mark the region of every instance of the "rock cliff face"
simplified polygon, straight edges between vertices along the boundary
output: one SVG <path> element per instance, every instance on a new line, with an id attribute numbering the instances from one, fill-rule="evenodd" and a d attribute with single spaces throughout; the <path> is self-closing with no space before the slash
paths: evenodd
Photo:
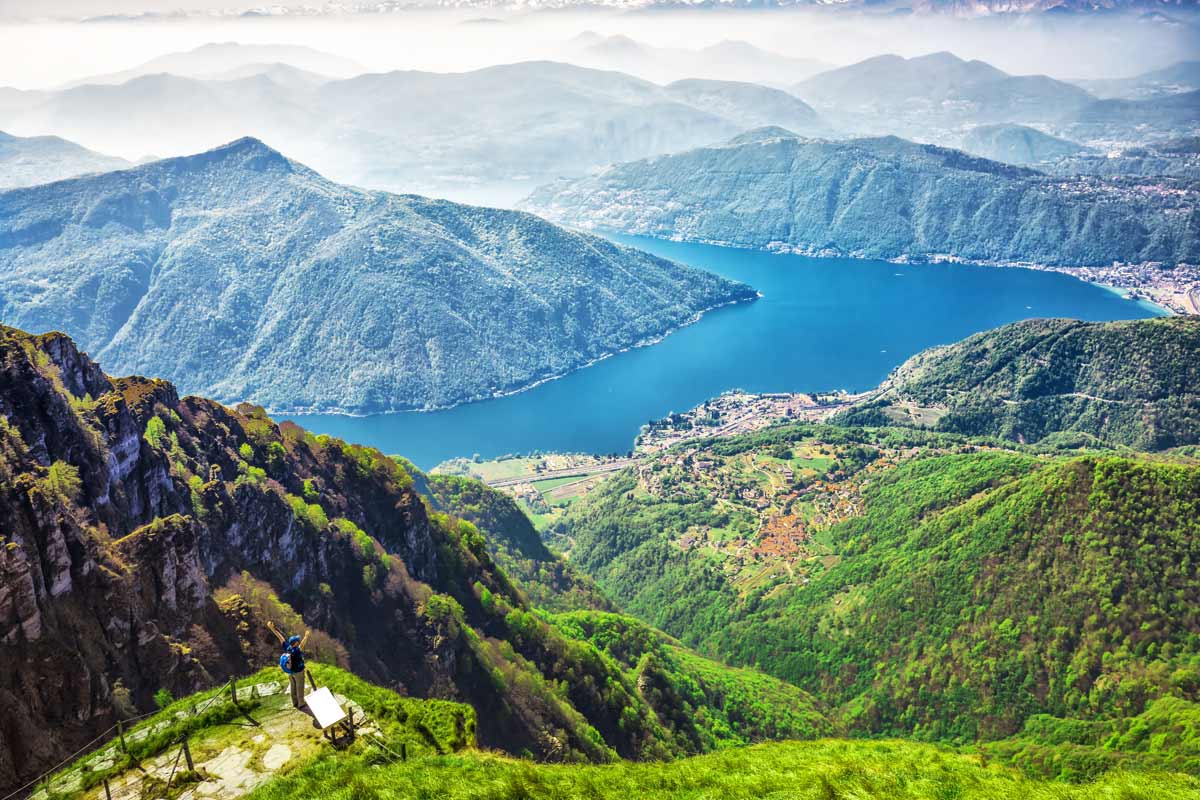
<path id="1" fill-rule="evenodd" d="M 495 566 L 474 527 L 429 511 L 401 466 L 374 450 L 306 433 L 294 425 L 277 426 L 255 407 L 228 408 L 197 397 L 180 398 L 170 383 L 140 378 L 110 379 L 62 334 L 34 336 L 0 326 L 0 708 L 0 789 L 42 772 L 115 722 L 120 712 L 150 708 L 157 688 L 186 693 L 271 662 L 275 650 L 264 620 L 314 628 L 319 648 L 363 676 L 417 695 L 464 699 L 480 710 L 480 740 L 487 744 L 562 758 L 651 755 L 662 734 L 643 713 L 642 725 L 615 725 L 617 712 L 583 689 L 573 690 L 570 703 L 538 690 L 544 677 L 583 667 L 568 653 L 554 652 L 550 630 L 527 614 L 524 597 Z M 508 625 L 511 613 L 523 621 L 519 640 Z M 487 644 L 497 638 L 514 642 L 506 651 Z M 600 664 L 597 684 L 608 681 Z"/>

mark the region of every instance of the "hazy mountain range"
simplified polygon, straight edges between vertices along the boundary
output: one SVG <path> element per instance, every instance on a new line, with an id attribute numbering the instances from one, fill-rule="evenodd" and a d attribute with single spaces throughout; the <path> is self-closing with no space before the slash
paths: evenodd
<path id="1" fill-rule="evenodd" d="M 890 137 L 835 142 L 802 138 L 774 128 L 742 136 L 725 145 L 618 165 L 589 178 L 562 181 L 537 190 L 524 207 L 568 224 L 672 238 L 771 249 L 884 258 L 948 256 L 972 260 L 1072 265 L 1104 265 L 1114 261 L 1188 263 L 1200 261 L 1200 228 L 1195 188 L 1150 186 L 1082 178 L 1066 183 L 1038 172 L 967 155 L 962 152 Z"/>
<path id="2" fill-rule="evenodd" d="M 319 72 L 354 68 L 315 50 L 221 44 L 163 57 L 133 70 L 57 91 L 0 90 L 0 128 L 22 135 L 52 133 L 93 149 L 131 159 L 193 153 L 248 134 L 271 142 L 334 179 L 375 188 L 436 194 L 491 204 L 510 204 L 537 185 L 556 178 L 584 175 L 615 163 L 715 144 L 759 126 L 778 126 L 803 135 L 831 138 L 855 134 L 885 134 L 977 150 L 998 145 L 964 142 L 964 136 L 984 125 L 1022 125 L 1085 145 L 1091 142 L 1134 144 L 1195 134 L 1199 104 L 1191 94 L 1165 94 L 1142 100 L 1098 100 L 1080 86 L 1042 76 L 1013 76 L 985 63 L 942 53 L 906 59 L 888 54 L 790 82 L 817 66 L 730 41 L 697 51 L 656 50 L 629 40 L 588 36 L 581 41 L 582 50 L 633 50 L 667 66 L 645 70 L 667 76 L 694 68 L 699 76 L 721 73 L 724 64 L 741 64 L 737 76 L 758 76 L 762 83 L 692 77 L 661 84 L 623 73 L 548 61 L 523 62 L 460 73 L 401 71 L 335 79 Z"/>
<path id="3" fill-rule="evenodd" d="M 1057 131 L 1074 140 L 1119 141 L 1134 144 L 1142 144 L 1185 136 L 1194 136 L 1200 132 L 1200 90 L 1167 95 L 1138 100 L 1106 99 L 1090 103 L 1057 127 Z"/>
<path id="4" fill-rule="evenodd" d="M 250 138 L 208 152 L 86 178 L 0 193 L 0 321 L 38 331 L 67 331 L 113 371 L 168 376 L 183 388 L 229 401 L 246 399 L 272 407 L 375 411 L 448 405 L 521 388 L 662 335 L 711 307 L 755 296 L 746 286 L 585 235 L 565 231 L 530 215 L 342 187 Z"/>
<path id="5" fill-rule="evenodd" d="M 829 130 L 808 105 L 786 92 L 752 84 L 720 81 L 688 81 L 662 86 L 626 75 L 551 62 L 529 62 L 460 73 L 396 72 L 318 83 L 288 65 L 231 80 L 201 80 L 167 74 L 146 75 L 118 85 L 88 85 L 55 92 L 0 93 L 0 126 L 11 123 L 14 131 L 51 131 L 88 146 L 134 158 L 195 152 L 247 134 L 279 143 L 292 155 L 341 180 L 382 188 L 439 190 L 443 193 L 485 182 L 543 181 L 562 175 L 579 175 L 610 163 L 716 142 L 759 124 L 777 124 L 818 135 Z"/>
<path id="6" fill-rule="evenodd" d="M 821 73 L 794 86 L 793 92 L 814 106 L 840 128 L 861 133 L 885 133 L 927 139 L 964 124 L 1057 121 L 1085 107 L 1095 99 L 1082 88 L 1044 76 L 1014 76 L 978 60 L 966 61 L 947 51 L 908 59 L 895 55 L 881 55 L 849 66 Z"/>
<path id="7" fill-rule="evenodd" d="M 1200 90 L 1200 60 L 1179 62 L 1161 69 L 1122 79 L 1088 80 L 1073 81 L 1101 99 L 1119 99 L 1136 100 Z"/>
<path id="8" fill-rule="evenodd" d="M 24 137 L 15 137 L 0 131 L 0 190 L 45 183 L 88 173 L 107 171 L 132 166 L 128 161 L 89 150 L 79 145 L 54 136 Z"/>
<path id="9" fill-rule="evenodd" d="M 1160 0 L 378 0 L 354 1 L 350 0 L 301 3 L 247 4 L 205 4 L 203 0 L 196 0 L 195 4 L 177 3 L 172 11 L 164 12 L 158 7 L 142 10 L 132 3 L 100 13 L 93 7 L 85 18 L 92 21 L 159 19 L 165 17 L 180 19 L 222 17 L 314 17 L 387 14 L 430 9 L 465 9 L 543 11 L 606 9 L 627 10 L 808 8 L 830 11 L 859 11 L 950 15 L 964 17 L 1034 14 L 1047 12 L 1081 14 L 1127 11 L 1176 10 L 1178 4 Z"/>
<path id="10" fill-rule="evenodd" d="M 656 47 L 622 35 L 603 35 L 588 31 L 569 41 L 563 60 L 594 68 L 617 70 L 653 81 L 665 83 L 686 78 L 701 78 L 742 81 L 785 88 L 833 66 L 818 59 L 789 57 L 763 49 L 745 41 L 727 40 L 697 49 Z"/>
<path id="11" fill-rule="evenodd" d="M 1200 122 L 1200 105 L 1186 77 L 1196 72 L 1192 61 L 1128 79 L 1122 84 L 1134 87 L 1155 87 L 1155 91 L 1131 92 L 1137 99 L 1099 99 L 1082 86 L 1043 75 L 1012 75 L 979 60 L 965 60 L 947 51 L 906 59 L 896 55 L 882 55 L 813 76 L 792 87 L 791 91 L 811 104 L 836 128 L 860 134 L 889 134 L 941 144 L 957 145 L 964 131 L 981 125 L 1014 124 L 1030 126 L 1078 141 L 1143 143 L 1147 137 L 1161 138 L 1191 134 Z M 1082 82 L 1090 88 L 1105 82 Z"/>
<path id="12" fill-rule="evenodd" d="M 1044 133 L 1028 126 L 1003 123 L 978 126 L 968 131 L 963 137 L 959 145 L 961 150 L 993 160 L 1022 165 L 1032 165 L 1055 161 L 1062 158 L 1092 151 L 1082 145 Z"/>
<path id="13" fill-rule="evenodd" d="M 191 50 L 165 54 L 129 69 L 118 72 L 93 76 L 72 82 L 63 88 L 89 84 L 120 84 L 142 76 L 167 73 L 179 76 L 206 79 L 219 79 L 247 76 L 256 72 L 269 71 L 272 65 L 286 65 L 294 69 L 328 78 L 343 78 L 365 73 L 367 69 L 353 60 L 305 46 L 276 44 L 250 44 L 235 42 L 207 43 Z"/>

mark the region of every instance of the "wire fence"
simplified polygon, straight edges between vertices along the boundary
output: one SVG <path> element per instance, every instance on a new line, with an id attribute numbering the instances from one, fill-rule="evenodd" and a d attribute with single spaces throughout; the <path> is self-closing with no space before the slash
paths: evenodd
<path id="1" fill-rule="evenodd" d="M 144 788 L 164 782 L 151 772 L 142 771 L 135 777 L 126 776 L 116 783 L 102 773 L 130 754 L 132 741 L 135 761 L 150 761 L 175 747 L 179 747 L 171 773 L 162 788 L 167 789 L 175 778 L 180 758 L 185 757 L 189 772 L 194 769 L 185 733 L 179 739 L 174 737 L 155 753 L 139 752 L 138 744 L 210 709 L 217 700 L 227 696 L 233 705 L 237 706 L 237 680 L 232 678 L 201 704 L 183 709 L 150 726 L 136 727 L 136 723 L 164 712 L 157 710 L 118 721 L 51 768 L 0 799 L 32 798 L 46 800 L 92 792 L 104 800 L 120 800 L 142 797 Z M 98 755 L 91 762 L 72 769 L 63 770 L 93 754 Z"/>
<path id="2" fill-rule="evenodd" d="M 286 693 L 286 687 L 276 680 L 240 688 L 234 678 L 219 688 L 203 702 L 169 714 L 159 711 L 149 712 L 117 723 L 36 778 L 0 799 L 59 800 L 66 798 L 86 798 L 90 800 L 141 800 L 166 797 L 186 790 L 189 784 L 211 780 L 225 780 L 221 773 L 211 774 L 212 762 L 203 762 L 198 771 L 189 744 L 189 735 L 196 734 L 198 742 L 207 739 L 203 733 L 213 725 L 234 721 L 240 716 L 256 727 L 261 724 L 249 715 L 258 706 L 257 699 Z M 356 732 L 362 732 L 364 742 L 376 747 L 383 762 L 392 763 L 408 760 L 408 744 L 389 747 L 375 729 L 362 727 L 368 718 L 360 705 L 340 696 L 338 702 L 346 704 L 349 711 L 342 736 L 331 735 L 332 728 L 324 731 L 336 748 L 354 739 Z M 198 719 L 224 700 L 225 710 L 217 709 L 205 719 Z M 158 714 L 164 718 L 134 725 Z M 199 757 L 205 758 L 203 745 Z"/>

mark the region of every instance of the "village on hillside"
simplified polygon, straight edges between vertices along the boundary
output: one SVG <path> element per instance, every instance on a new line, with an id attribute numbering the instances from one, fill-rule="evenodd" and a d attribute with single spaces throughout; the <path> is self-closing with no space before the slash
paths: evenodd
<path id="1" fill-rule="evenodd" d="M 622 469 L 642 464 L 649 458 L 689 441 L 702 438 L 725 438 L 761 430 L 769 426 L 790 421 L 821 422 L 863 397 L 842 392 L 817 394 L 789 393 L 757 394 L 736 390 L 724 393 L 685 412 L 674 412 L 661 419 L 648 422 L 637 436 L 632 451 L 626 455 L 595 455 L 576 453 L 535 453 L 527 455 L 507 455 L 491 460 L 459 458 L 439 464 L 432 472 L 473 477 L 513 496 L 531 517 L 539 529 L 545 529 L 566 511 L 575 501 L 584 496 L 610 475 Z"/>
<path id="2" fill-rule="evenodd" d="M 738 587 L 744 592 L 775 580 L 791 583 L 807 583 L 812 569 L 828 567 L 831 550 L 819 535 L 833 525 L 862 512 L 862 487 L 870 478 L 918 452 L 830 444 L 814 440 L 785 445 L 767 445 L 724 457 L 706 449 L 687 448 L 664 454 L 639 464 L 639 491 L 659 499 L 698 505 L 711 504 L 711 512 L 703 515 L 710 521 L 690 527 L 675 543 L 683 550 L 704 549 L 719 559 Z"/>
<path id="3" fill-rule="evenodd" d="M 726 437 L 753 432 L 775 424 L 791 421 L 819 422 L 846 408 L 864 396 L 840 392 L 816 394 L 796 393 L 771 393 L 757 394 L 734 390 L 720 395 L 688 411 L 670 414 L 662 419 L 650 421 L 642 429 L 635 442 L 634 452 L 643 455 L 661 452 L 691 439 L 714 437 Z"/>

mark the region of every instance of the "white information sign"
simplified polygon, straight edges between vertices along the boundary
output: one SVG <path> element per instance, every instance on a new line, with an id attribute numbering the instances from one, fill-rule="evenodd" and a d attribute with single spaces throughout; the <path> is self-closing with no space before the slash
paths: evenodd
<path id="1" fill-rule="evenodd" d="M 326 729 L 346 719 L 346 713 L 338 703 L 327 687 L 323 687 L 305 696 L 305 701 L 310 711 L 312 711 L 318 723 L 322 729 Z"/>

